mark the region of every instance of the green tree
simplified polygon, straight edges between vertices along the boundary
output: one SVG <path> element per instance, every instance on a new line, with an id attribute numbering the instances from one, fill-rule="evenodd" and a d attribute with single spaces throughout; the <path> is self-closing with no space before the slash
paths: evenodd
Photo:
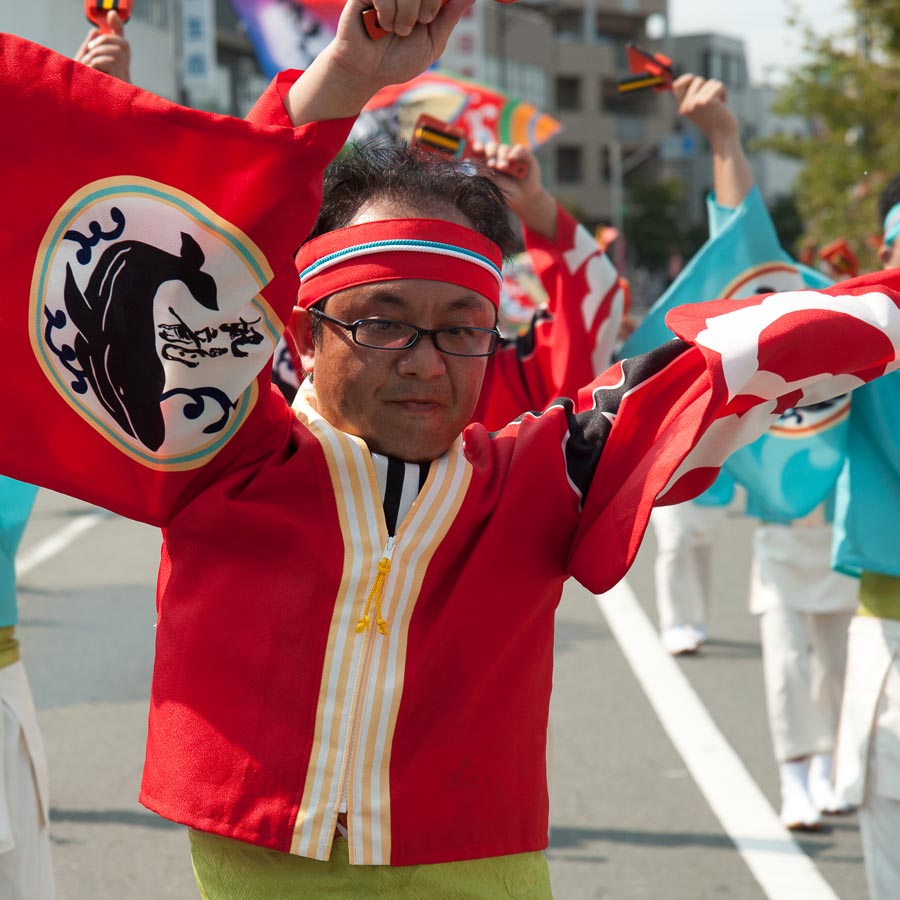
<path id="1" fill-rule="evenodd" d="M 806 238 L 820 245 L 839 237 L 847 237 L 866 269 L 876 265 L 868 238 L 879 230 L 876 214 L 877 197 L 886 182 L 900 171 L 900 143 L 897 139 L 897 127 L 900 122 L 900 0 L 852 0 L 857 23 L 854 33 L 817 38 L 809 27 L 795 21 L 795 27 L 802 28 L 809 61 L 793 72 L 776 108 L 778 112 L 800 116 L 811 125 L 806 135 L 768 139 L 766 146 L 804 161 L 805 165 L 796 183 L 796 205 L 807 228 Z"/>
<path id="2" fill-rule="evenodd" d="M 683 186 L 676 180 L 661 181 L 637 181 L 628 187 L 627 211 L 625 221 L 625 231 L 637 266 L 653 270 L 666 269 L 671 252 L 684 250 L 684 238 L 680 224 L 682 220 L 681 212 L 683 196 Z"/>

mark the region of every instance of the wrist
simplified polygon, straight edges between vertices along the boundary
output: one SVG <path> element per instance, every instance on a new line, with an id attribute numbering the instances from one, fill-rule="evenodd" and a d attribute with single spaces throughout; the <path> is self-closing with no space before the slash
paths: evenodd
<path id="1" fill-rule="evenodd" d="M 520 201 L 518 209 L 513 209 L 520 219 L 524 227 L 543 236 L 549 240 L 554 240 L 556 235 L 558 210 L 557 201 L 549 191 L 542 187 L 540 191 L 533 197 L 527 200 Z"/>
<path id="2" fill-rule="evenodd" d="M 351 68 L 344 65 L 329 46 L 310 65 L 303 75 L 292 85 L 288 95 L 291 117 L 295 126 L 314 121 L 351 117 L 358 115 L 380 86 L 371 79 L 367 79 Z"/>
<path id="3" fill-rule="evenodd" d="M 729 156 L 742 149 L 737 129 L 721 129 L 707 134 L 710 147 L 712 154 L 718 156 Z"/>

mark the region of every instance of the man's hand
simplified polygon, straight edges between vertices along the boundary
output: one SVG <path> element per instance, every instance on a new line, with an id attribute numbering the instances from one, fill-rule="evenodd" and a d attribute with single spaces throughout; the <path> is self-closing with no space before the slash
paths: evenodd
<path id="1" fill-rule="evenodd" d="M 124 23 L 116 11 L 112 10 L 107 15 L 108 32 L 102 32 L 96 28 L 91 29 L 74 57 L 76 61 L 131 84 L 130 68 L 131 56 L 130 44 L 124 36 Z"/>
<path id="2" fill-rule="evenodd" d="M 556 235 L 557 205 L 555 198 L 543 185 L 539 163 L 531 150 L 524 145 L 490 142 L 483 144 L 472 142 L 471 149 L 475 155 L 483 155 L 485 164 L 491 169 L 511 209 L 525 226 L 553 241 Z M 510 174 L 510 167 L 512 162 L 524 164 L 526 172 L 523 178 L 517 178 Z"/>
<path id="3" fill-rule="evenodd" d="M 728 98 L 727 90 L 722 82 L 715 79 L 707 79 L 691 74 L 686 74 L 679 77 L 673 84 L 673 92 L 678 104 L 678 112 L 698 127 L 714 147 L 719 142 L 737 139 L 739 132 L 737 119 L 727 103 Z"/>
<path id="4" fill-rule="evenodd" d="M 342 11 L 335 38 L 316 59 L 304 75 L 292 87 L 288 97 L 289 111 L 295 126 L 314 121 L 357 115 L 376 92 L 386 85 L 406 82 L 427 69 L 443 52 L 453 27 L 474 0 L 451 0 L 444 6 L 437 0 L 348 0 Z M 374 42 L 366 32 L 361 19 L 362 10 L 375 7 L 380 25 L 391 34 Z"/>
<path id="5" fill-rule="evenodd" d="M 685 73 L 673 82 L 673 93 L 679 105 L 679 113 L 696 125 L 708 139 L 713 157 L 713 181 L 717 203 L 727 207 L 737 208 L 752 188 L 754 183 L 753 174 L 741 145 L 739 125 L 736 117 L 727 104 L 727 90 L 720 81 Z"/>

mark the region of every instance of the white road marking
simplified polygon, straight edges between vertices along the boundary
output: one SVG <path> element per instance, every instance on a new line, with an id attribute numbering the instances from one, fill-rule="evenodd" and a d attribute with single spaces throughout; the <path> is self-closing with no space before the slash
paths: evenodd
<path id="1" fill-rule="evenodd" d="M 610 591 L 595 598 L 612 632 L 668 735 L 713 811 L 769 900 L 840 900 L 832 888 L 782 823 L 734 750 L 723 736 L 676 662 L 662 647 L 653 626 L 627 583 L 623 581 Z"/>
<path id="2" fill-rule="evenodd" d="M 27 552 L 20 555 L 16 564 L 16 572 L 17 578 L 22 578 L 38 566 L 62 551 L 74 542 L 77 538 L 102 521 L 109 519 L 110 514 L 103 511 L 94 511 L 82 514 L 57 531 L 38 543 Z"/>

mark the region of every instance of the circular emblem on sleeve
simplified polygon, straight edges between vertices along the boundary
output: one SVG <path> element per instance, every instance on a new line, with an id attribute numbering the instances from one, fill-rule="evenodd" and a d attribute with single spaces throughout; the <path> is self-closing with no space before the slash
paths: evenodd
<path id="1" fill-rule="evenodd" d="M 778 437 L 793 439 L 805 439 L 821 434 L 845 421 L 850 413 L 850 394 L 843 395 L 806 406 L 786 410 L 770 429 L 770 433 Z"/>
<path id="2" fill-rule="evenodd" d="M 255 377 L 271 356 L 281 331 L 277 318 L 259 293 L 273 275 L 262 253 L 245 234 L 193 198 L 166 185 L 137 178 L 122 177 L 95 182 L 82 188 L 62 206 L 45 233 L 33 275 L 30 314 L 31 341 L 38 361 L 52 384 L 86 422 L 132 457 L 153 467 L 190 468 L 201 465 L 227 442 L 252 409 L 257 396 Z"/>
<path id="3" fill-rule="evenodd" d="M 805 286 L 802 276 L 795 266 L 781 261 L 770 261 L 749 267 L 734 278 L 718 293 L 722 298 L 741 299 L 758 294 L 792 290 L 802 290 Z"/>

